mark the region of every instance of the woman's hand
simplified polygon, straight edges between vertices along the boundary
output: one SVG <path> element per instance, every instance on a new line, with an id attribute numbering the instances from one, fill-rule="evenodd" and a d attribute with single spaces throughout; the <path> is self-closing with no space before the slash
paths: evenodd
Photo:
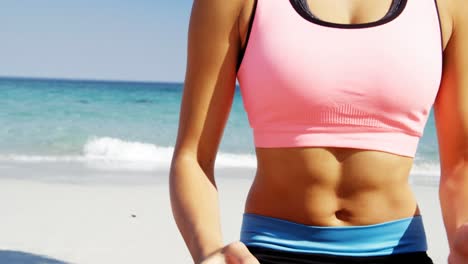
<path id="1" fill-rule="evenodd" d="M 210 256 L 201 262 L 200 264 L 260 264 L 258 260 L 251 254 L 245 245 L 241 242 L 237 241 L 227 245 L 221 250 Z"/>
<path id="2" fill-rule="evenodd" d="M 449 264 L 461 264 L 468 263 L 468 223 L 466 223 L 459 228 L 458 228 L 456 232 L 455 232 L 453 244 L 451 248 L 451 249 L 448 261 Z"/>

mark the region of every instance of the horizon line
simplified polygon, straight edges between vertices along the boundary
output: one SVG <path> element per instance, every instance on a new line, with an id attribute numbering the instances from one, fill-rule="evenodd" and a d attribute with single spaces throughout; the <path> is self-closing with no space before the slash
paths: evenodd
<path id="1" fill-rule="evenodd" d="M 11 79 L 11 80 L 15 79 L 20 80 L 38 80 L 38 81 L 42 80 L 47 81 L 45 80 L 54 81 L 71 81 L 92 82 L 123 83 L 131 83 L 150 84 L 154 83 L 165 84 L 184 84 L 180 81 L 168 81 L 146 80 L 136 80 L 116 79 L 84 78 L 62 77 L 52 77 L 24 76 L 4 75 L 0 75 L 0 80 Z"/>

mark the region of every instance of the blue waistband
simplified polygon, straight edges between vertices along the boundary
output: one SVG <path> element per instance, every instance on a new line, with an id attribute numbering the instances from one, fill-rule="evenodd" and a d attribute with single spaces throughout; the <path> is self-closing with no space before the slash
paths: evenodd
<path id="1" fill-rule="evenodd" d="M 349 256 L 375 256 L 427 251 L 427 243 L 421 215 L 373 225 L 357 226 L 326 227 L 318 226 L 309 226 L 275 218 L 251 214 L 244 214 L 241 232 L 241 241 L 248 246 L 255 246 L 284 251 L 304 253 L 327 254 Z"/>

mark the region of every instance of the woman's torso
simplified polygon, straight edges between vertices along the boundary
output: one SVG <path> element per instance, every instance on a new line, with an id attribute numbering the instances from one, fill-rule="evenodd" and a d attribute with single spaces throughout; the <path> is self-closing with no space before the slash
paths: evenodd
<path id="1" fill-rule="evenodd" d="M 326 148 L 318 147 L 265 148 L 256 147 L 258 165 L 255 179 L 248 196 L 245 208 L 246 212 L 269 216 L 309 225 L 329 226 L 364 225 L 394 220 L 419 214 L 416 200 L 408 183 L 413 158 L 380 151 L 333 147 Z M 327 1 L 307 0 L 310 8 L 316 17 L 326 21 L 342 24 L 351 24 L 373 22 L 383 17 L 391 4 L 391 0 L 373 1 L 375 0 L 347 1 L 339 0 Z M 443 35 L 443 46 L 446 46 L 451 30 L 449 10 L 449 1 L 438 0 L 438 5 Z M 243 47 L 246 43 L 248 27 L 254 4 L 254 0 L 247 0 L 239 18 L 239 29 Z"/>

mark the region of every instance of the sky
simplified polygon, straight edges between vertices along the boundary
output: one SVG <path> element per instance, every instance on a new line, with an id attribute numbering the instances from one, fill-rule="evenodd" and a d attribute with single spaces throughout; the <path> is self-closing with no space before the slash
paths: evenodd
<path id="1" fill-rule="evenodd" d="M 117 80 L 150 81 L 182 82 L 185 73 L 187 41 L 187 33 L 192 0 L 2 0 L 0 11 L 0 76 Z"/>

